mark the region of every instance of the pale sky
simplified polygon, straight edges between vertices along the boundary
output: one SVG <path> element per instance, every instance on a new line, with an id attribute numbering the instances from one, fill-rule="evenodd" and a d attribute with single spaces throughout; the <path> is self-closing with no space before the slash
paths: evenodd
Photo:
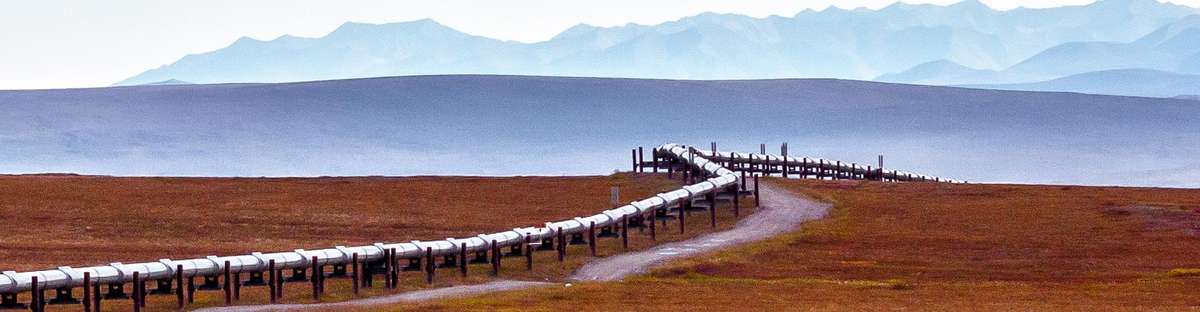
<path id="1" fill-rule="evenodd" d="M 265 40 L 288 34 L 305 37 L 321 37 L 346 21 L 382 23 L 432 18 L 441 23 L 467 33 L 500 39 L 533 42 L 545 40 L 573 25 L 583 23 L 600 26 L 614 26 L 628 23 L 655 24 L 705 12 L 732 13 L 761 17 L 772 15 L 790 16 L 805 9 L 822 9 L 832 5 L 848 9 L 859 7 L 880 8 L 896 1 L 882 0 L 831 1 L 827 0 L 624 0 L 585 1 L 563 0 L 448 0 L 414 1 L 354 0 L 332 1 L 302 0 L 182 0 L 174 1 L 152 0 L 49 0 L 27 1 L 15 0 L 0 4 L 0 89 L 26 89 L 106 86 L 151 68 L 168 64 L 188 54 L 211 51 L 227 46 L 242 35 Z M 989 7 L 1004 10 L 1020 7 L 1046 7 L 1088 4 L 1092 0 L 983 0 Z M 959 0 L 918 0 L 909 3 L 951 4 Z M 1170 0 L 1175 3 L 1198 7 L 1200 0 Z"/>

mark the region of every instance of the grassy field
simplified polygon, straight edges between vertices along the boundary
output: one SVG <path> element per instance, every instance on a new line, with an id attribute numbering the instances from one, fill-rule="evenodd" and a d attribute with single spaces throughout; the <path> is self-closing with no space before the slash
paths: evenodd
<path id="1" fill-rule="evenodd" d="M 4 220 L 7 235 L 0 237 L 0 270 L 36 270 L 64 265 L 77 266 L 103 264 L 117 261 L 129 263 L 169 258 L 182 258 L 331 247 L 389 241 L 425 240 L 467 236 L 595 213 L 609 207 L 610 186 L 620 186 L 624 201 L 639 199 L 677 187 L 678 183 L 650 175 L 620 175 L 609 176 L 485 178 L 481 177 L 327 178 L 144 178 L 84 176 L 0 176 L 0 220 Z"/>
<path id="2" fill-rule="evenodd" d="M 126 178 L 86 176 L 0 176 L 0 218 L 15 225 L 12 235 L 0 238 L 0 270 L 31 270 L 51 268 L 58 265 L 85 266 L 118 261 L 132 263 L 168 257 L 177 259 L 218 254 L 223 255 L 372 243 L 378 241 L 397 241 L 459 237 L 596 213 L 609 207 L 609 186 L 619 186 L 625 203 L 678 187 L 680 182 L 661 175 L 616 174 L 611 176 L 482 178 L 469 177 L 228 179 L 224 178 Z M 505 257 L 500 277 L 525 280 L 559 281 L 591 259 L 586 244 L 569 246 L 567 259 L 560 265 L 553 250 L 535 253 L 535 269 L 528 272 L 522 257 Z M 382 279 L 376 279 L 376 287 L 362 290 L 362 297 L 427 288 L 479 283 L 491 280 L 489 264 L 471 265 L 468 277 L 460 277 L 456 268 L 439 268 L 433 285 L 425 285 L 423 272 L 404 272 L 398 290 L 384 290 Z M 659 231 L 657 243 L 680 240 L 733 226 L 734 217 L 724 208 L 718 214 L 718 228 L 710 229 L 704 213 L 688 219 L 688 233 L 679 235 L 674 220 Z M 330 279 L 323 302 L 353 299 L 348 279 Z M 307 282 L 285 284 L 285 303 L 311 303 L 311 290 Z M 246 287 L 238 304 L 267 304 L 265 287 Z M 193 308 L 222 305 L 222 291 L 198 292 Z M 174 296 L 150 296 L 146 311 L 173 310 Z M 598 245 L 598 257 L 624 252 L 619 239 L 604 239 Z M 630 250 L 644 249 L 655 245 L 644 232 L 630 235 Z M 129 300 L 105 300 L 105 310 L 130 310 Z M 48 306 L 51 311 L 77 311 L 79 306 Z M 743 213 L 754 212 L 749 201 L 743 207 Z"/>
<path id="3" fill-rule="evenodd" d="M 964 310 L 1147 310 L 1156 311 L 1200 310 L 1200 210 L 1200 190 L 1008 185 L 888 184 L 856 181 L 824 182 L 774 179 L 770 182 L 836 204 L 830 218 L 808 224 L 803 230 L 773 240 L 676 263 L 647 275 L 613 283 L 585 283 L 566 288 L 544 288 L 390 308 L 396 310 L 454 311 L 465 310 L 925 310 L 959 311 Z"/>

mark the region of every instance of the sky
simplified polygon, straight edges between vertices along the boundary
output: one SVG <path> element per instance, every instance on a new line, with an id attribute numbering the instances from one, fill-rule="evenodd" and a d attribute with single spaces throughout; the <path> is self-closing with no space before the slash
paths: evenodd
<path id="1" fill-rule="evenodd" d="M 806 9 L 823 9 L 832 5 L 847 9 L 862 7 L 878 9 L 895 2 L 887 0 L 859 0 L 841 1 L 819 0 L 614 0 L 596 1 L 554 0 L 449 0 L 427 1 L 345 0 L 339 1 L 297 0 L 181 0 L 173 1 L 151 0 L 43 0 L 39 1 L 13 1 L 0 4 L 0 77 L 0 90 L 90 87 L 106 86 L 149 69 L 169 64 L 188 54 L 201 53 L 223 48 L 243 36 L 267 40 L 286 34 L 304 37 L 321 37 L 345 22 L 386 23 L 429 18 L 464 32 L 498 39 L 531 42 L 543 41 L 576 24 L 583 23 L 599 26 L 616 26 L 628 23 L 655 24 L 705 12 L 732 13 L 760 17 L 772 15 L 790 16 Z M 1006 10 L 1018 7 L 1047 7 L 1089 4 L 1092 0 L 981 0 L 995 9 Z M 951 4 L 959 0 L 919 0 L 906 3 Z M 1174 3 L 1200 7 L 1200 0 L 1170 0 Z"/>

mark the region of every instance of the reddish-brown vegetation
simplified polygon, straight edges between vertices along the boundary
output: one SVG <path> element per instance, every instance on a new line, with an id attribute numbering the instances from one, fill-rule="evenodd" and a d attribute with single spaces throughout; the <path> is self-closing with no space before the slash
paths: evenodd
<path id="1" fill-rule="evenodd" d="M 610 186 L 620 186 L 625 201 L 643 198 L 676 187 L 677 183 L 650 175 L 620 175 L 603 177 L 523 177 L 501 178 L 468 177 L 259 178 L 158 178 L 78 176 L 0 176 L 0 217 L 7 233 L 0 238 L 0 270 L 20 271 L 51 268 L 61 265 L 80 266 L 122 262 L 155 261 L 161 258 L 181 258 L 291 250 L 297 248 L 326 248 L 334 246 L 468 236 L 483 232 L 503 230 L 598 212 L 609 207 Z"/>
<path id="2" fill-rule="evenodd" d="M 616 283 L 589 283 L 568 288 L 540 289 L 423 304 L 423 310 L 499 309 L 576 310 L 1071 310 L 1180 310 L 1200 308 L 1200 278 L 1191 273 L 1200 267 L 1200 237 L 1196 237 L 1200 190 L 1010 185 L 951 185 L 947 184 L 807 181 L 770 181 L 836 204 L 831 217 L 807 225 L 803 230 L 769 241 L 678 263 L 647 276 Z"/>

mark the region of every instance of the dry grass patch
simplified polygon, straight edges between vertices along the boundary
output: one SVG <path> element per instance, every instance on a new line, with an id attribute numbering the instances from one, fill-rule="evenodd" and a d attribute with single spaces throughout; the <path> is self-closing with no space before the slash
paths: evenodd
<path id="1" fill-rule="evenodd" d="M 1192 268 L 1181 268 L 1177 269 L 1173 269 L 1168 271 L 1167 275 L 1171 277 L 1200 277 L 1200 269 Z"/>

